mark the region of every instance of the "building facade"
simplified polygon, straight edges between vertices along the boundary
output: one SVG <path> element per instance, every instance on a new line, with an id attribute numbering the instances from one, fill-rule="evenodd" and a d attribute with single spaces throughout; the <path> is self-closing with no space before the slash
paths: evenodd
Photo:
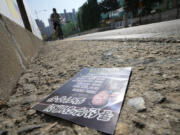
<path id="1" fill-rule="evenodd" d="M 64 22 L 66 23 L 67 22 L 73 22 L 77 21 L 77 19 L 75 9 L 72 9 L 72 12 L 67 12 L 65 8 L 64 10 L 64 13 L 61 13 L 60 16 L 64 18 Z"/>
<path id="2" fill-rule="evenodd" d="M 43 38 L 47 39 L 45 38 L 50 38 L 52 36 L 53 32 L 53 26 L 49 18 L 48 22 L 49 20 L 49 26 L 45 26 L 44 22 L 42 20 L 36 19 L 36 22 L 41 32 L 41 34 L 43 37 Z"/>

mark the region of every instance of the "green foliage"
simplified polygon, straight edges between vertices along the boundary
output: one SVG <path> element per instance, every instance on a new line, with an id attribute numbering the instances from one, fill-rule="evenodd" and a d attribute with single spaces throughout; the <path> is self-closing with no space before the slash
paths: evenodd
<path id="1" fill-rule="evenodd" d="M 58 33 L 54 32 L 51 37 L 53 39 L 51 40 L 56 40 L 57 38 L 57 34 Z"/>
<path id="2" fill-rule="evenodd" d="M 151 11 L 152 9 L 153 11 L 153 5 L 156 3 L 162 2 L 162 0 L 143 0 L 143 8 L 144 6 L 143 11 L 143 15 L 149 15 Z"/>
<path id="3" fill-rule="evenodd" d="M 138 10 L 139 0 L 125 0 L 124 3 L 124 8 L 126 12 L 132 12 L 133 14 L 133 16 L 137 16 L 138 14 Z"/>
<path id="4" fill-rule="evenodd" d="M 119 8 L 119 4 L 117 0 L 103 0 L 101 4 L 100 2 L 100 6 L 101 12 L 106 13 L 110 11 L 111 11 L 115 10 Z"/>
<path id="5" fill-rule="evenodd" d="M 98 5 L 97 0 L 87 0 L 87 2 L 85 3 L 79 8 L 77 17 L 78 21 L 78 25 L 81 31 L 83 31 L 91 29 L 99 26 L 99 24 L 101 16 L 102 13 L 106 13 L 110 11 L 112 11 L 118 9 L 120 5 L 117 0 L 104 0 L 100 3 Z"/>
<path id="6" fill-rule="evenodd" d="M 124 3 L 124 8 L 126 12 L 132 12 L 134 17 L 138 16 L 138 14 L 139 4 L 140 0 L 125 0 Z M 161 0 L 142 0 L 142 4 L 143 6 L 142 11 L 142 15 L 146 15 L 150 14 L 151 10 L 153 9 L 153 5 L 156 3 L 160 3 L 163 1 Z"/>
<path id="7" fill-rule="evenodd" d="M 45 42 L 47 40 L 47 36 L 46 35 L 42 33 L 42 37 Z"/>
<path id="8" fill-rule="evenodd" d="M 77 23 L 71 21 L 67 23 L 62 26 L 62 30 L 65 37 L 69 36 L 70 35 L 74 35 L 72 34 L 78 33 L 78 28 Z"/>
<path id="9" fill-rule="evenodd" d="M 91 29 L 97 27 L 99 25 L 100 15 L 99 4 L 98 6 L 97 0 L 88 0 L 87 2 L 82 5 L 79 9 L 78 14 L 78 23 L 81 30 L 82 31 Z"/>

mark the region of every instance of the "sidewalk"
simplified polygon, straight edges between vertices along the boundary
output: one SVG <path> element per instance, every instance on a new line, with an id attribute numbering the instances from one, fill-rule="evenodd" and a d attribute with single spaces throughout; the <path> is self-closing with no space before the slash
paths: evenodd
<path id="1" fill-rule="evenodd" d="M 117 126 L 115 135 L 123 134 L 124 135 L 131 135 L 166 134 L 177 135 L 180 131 L 180 126 L 179 115 L 180 107 L 179 103 L 180 95 L 179 90 L 180 86 L 179 82 L 180 76 L 180 43 L 138 42 L 117 42 L 103 41 L 99 42 L 93 41 L 56 41 L 47 43 L 40 51 L 38 57 L 29 65 L 28 69 L 21 77 L 16 87 L 16 92 L 7 103 L 0 101 L 0 134 L 8 132 L 10 134 L 14 135 L 18 134 L 35 135 L 35 134 L 42 135 L 103 135 L 103 134 L 91 129 L 78 126 L 70 122 L 44 115 L 36 112 L 30 108 L 57 88 L 61 86 L 70 79 L 84 67 L 110 68 L 117 67 L 132 67 L 132 74 L 129 86 L 120 118 Z M 135 109 L 130 107 L 127 103 L 130 98 L 142 97 L 145 101 L 146 110 L 142 112 L 139 112 Z"/>

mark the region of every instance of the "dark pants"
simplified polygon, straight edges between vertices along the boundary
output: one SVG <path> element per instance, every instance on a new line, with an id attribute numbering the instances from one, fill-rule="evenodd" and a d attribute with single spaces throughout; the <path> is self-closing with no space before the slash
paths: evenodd
<path id="1" fill-rule="evenodd" d="M 63 33 L 61 27 L 62 26 L 58 23 L 54 23 L 53 26 L 54 24 L 54 30 L 58 33 L 58 37 L 61 39 L 63 39 Z"/>

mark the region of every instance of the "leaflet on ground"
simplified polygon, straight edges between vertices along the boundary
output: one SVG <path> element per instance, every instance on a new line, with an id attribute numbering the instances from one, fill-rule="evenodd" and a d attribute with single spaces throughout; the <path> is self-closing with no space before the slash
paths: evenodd
<path id="1" fill-rule="evenodd" d="M 114 134 L 115 127 L 119 117 L 120 112 L 124 98 L 128 84 L 131 72 L 131 68 L 85 68 L 82 70 L 74 77 L 66 83 L 60 88 L 56 90 L 49 96 L 33 107 L 36 110 L 52 116 L 58 117 L 72 122 L 78 124 L 82 126 L 86 126 L 90 128 L 95 129 L 102 132 L 110 134 Z"/>

